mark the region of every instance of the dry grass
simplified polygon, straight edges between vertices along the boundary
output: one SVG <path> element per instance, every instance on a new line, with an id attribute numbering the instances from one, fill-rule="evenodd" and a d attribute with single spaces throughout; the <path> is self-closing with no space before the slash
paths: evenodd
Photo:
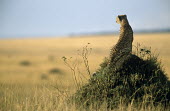
<path id="1" fill-rule="evenodd" d="M 108 56 L 109 50 L 118 40 L 118 36 L 110 35 L 105 36 L 90 36 L 86 37 L 64 38 L 48 38 L 26 39 L 8 39 L 0 40 L 0 104 L 0 110 L 18 110 L 16 111 L 25 110 L 31 111 L 34 110 L 52 110 L 50 111 L 59 110 L 76 110 L 74 105 L 70 105 L 63 100 L 70 95 L 75 92 L 76 88 L 70 71 L 65 65 L 61 58 L 64 56 L 68 57 L 73 57 L 72 62 L 77 58 L 77 61 L 81 61 L 80 57 L 77 55 L 78 51 L 76 50 L 80 49 L 88 43 L 90 43 L 90 47 L 93 49 L 91 54 L 89 57 L 89 64 L 92 73 L 97 69 L 99 64 L 102 62 L 104 57 Z M 169 45 L 170 37 L 170 33 L 165 33 L 163 34 L 147 34 L 135 35 L 134 42 L 133 44 L 141 43 L 144 46 L 151 46 L 153 51 L 156 51 L 161 59 L 165 69 L 170 78 L 170 43 Z M 53 69 L 56 68 L 63 72 L 60 74 L 49 74 L 49 70 Z M 84 76 L 86 72 L 82 63 L 79 67 Z M 20 64 L 22 61 L 26 61 L 31 64 L 24 66 Z M 128 110 L 136 110 L 132 107 L 128 107 Z M 124 109 L 123 105 L 119 110 Z M 41 78 L 45 75 L 45 79 Z M 154 108 L 149 109 L 154 111 Z M 141 108 L 140 110 L 145 110 Z M 159 110 L 159 108 L 156 109 Z"/>

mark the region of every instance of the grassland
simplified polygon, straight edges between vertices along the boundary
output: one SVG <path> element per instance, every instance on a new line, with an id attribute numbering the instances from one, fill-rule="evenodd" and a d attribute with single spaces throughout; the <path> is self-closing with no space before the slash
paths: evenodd
<path id="1" fill-rule="evenodd" d="M 109 55 L 109 49 L 118 41 L 118 36 L 114 35 L 103 35 L 101 36 L 86 36 L 76 37 L 54 38 L 39 38 L 17 39 L 1 39 L 0 42 L 0 111 L 5 111 L 9 110 L 14 111 L 20 111 L 24 110 L 29 111 L 37 110 L 35 111 L 47 110 L 52 111 L 69 110 L 76 111 L 75 105 L 66 103 L 65 98 L 74 93 L 76 89 L 71 71 L 64 63 L 62 59 L 63 56 L 67 57 L 70 61 L 71 64 L 77 63 L 79 71 L 75 74 L 82 74 L 77 76 L 81 76 L 82 80 L 78 82 L 84 82 L 88 76 L 85 68 L 83 64 L 81 56 L 79 56 L 79 52 L 81 52 L 82 48 L 89 43 L 91 43 L 87 46 L 93 49 L 88 59 L 91 72 L 93 72 L 97 69 L 99 64 L 103 61 L 103 59 Z M 143 46 L 152 47 L 152 51 L 159 55 L 160 58 L 169 78 L 170 76 L 170 33 L 164 33 L 160 34 L 141 34 L 135 35 L 133 46 L 139 43 Z M 133 107 L 128 107 L 128 110 L 135 110 L 131 108 Z M 121 105 L 120 110 L 124 107 Z M 156 109 L 159 110 L 159 108 Z"/>

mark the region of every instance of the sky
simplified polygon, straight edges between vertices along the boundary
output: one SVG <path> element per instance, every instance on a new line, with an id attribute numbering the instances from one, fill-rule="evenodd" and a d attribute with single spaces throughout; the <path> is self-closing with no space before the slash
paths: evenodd
<path id="1" fill-rule="evenodd" d="M 62 36 L 66 36 L 72 34 L 88 33 L 110 31 L 119 31 L 119 25 L 115 21 L 116 16 L 119 15 L 126 14 L 128 18 L 130 24 L 134 30 L 144 30 L 159 29 L 163 29 L 170 28 L 170 0 L 0 0 L 0 38 L 26 37 L 39 37 Z"/>

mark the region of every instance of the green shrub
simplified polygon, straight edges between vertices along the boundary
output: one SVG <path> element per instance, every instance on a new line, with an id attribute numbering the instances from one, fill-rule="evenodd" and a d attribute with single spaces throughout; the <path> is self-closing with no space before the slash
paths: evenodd
<path id="1" fill-rule="evenodd" d="M 41 80 L 47 80 L 48 79 L 48 75 L 43 73 L 42 73 L 40 77 L 41 77 Z"/>
<path id="2" fill-rule="evenodd" d="M 57 68 L 53 68 L 49 70 L 49 73 L 52 74 L 61 74 L 63 72 L 59 69 Z"/>
<path id="3" fill-rule="evenodd" d="M 23 61 L 22 62 L 21 60 L 20 65 L 25 66 L 30 66 L 31 64 L 32 63 L 26 60 Z"/>
<path id="4" fill-rule="evenodd" d="M 168 106 L 170 101 L 170 82 L 166 76 L 166 75 L 162 68 L 161 63 L 156 59 L 158 58 L 152 55 L 150 50 L 142 49 L 141 50 L 135 54 L 132 54 L 130 58 L 126 61 L 125 61 L 123 65 L 120 69 L 116 71 L 108 66 L 108 59 L 106 58 L 102 64 L 101 63 L 100 67 L 93 76 L 89 79 L 88 83 L 83 86 L 74 94 L 73 98 L 75 102 L 78 107 L 100 107 L 105 101 L 106 103 L 108 108 L 114 108 L 120 104 L 120 102 L 121 102 L 126 105 L 130 104 L 139 105 L 137 106 L 143 105 L 147 105 L 151 104 L 156 105 L 161 104 L 165 106 Z"/>

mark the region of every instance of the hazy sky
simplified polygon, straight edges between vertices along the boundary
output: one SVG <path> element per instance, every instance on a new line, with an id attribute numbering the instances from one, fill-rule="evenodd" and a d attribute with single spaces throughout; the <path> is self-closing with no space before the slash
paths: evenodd
<path id="1" fill-rule="evenodd" d="M 127 14 L 129 21 L 131 25 L 134 30 L 145 29 L 155 29 L 170 28 L 170 0 L 0 0 L 0 38 L 11 37 L 23 37 L 46 36 L 61 36 L 76 33 L 98 32 L 101 31 L 119 31 L 119 25 L 115 23 L 115 17 L 120 14 Z"/>

